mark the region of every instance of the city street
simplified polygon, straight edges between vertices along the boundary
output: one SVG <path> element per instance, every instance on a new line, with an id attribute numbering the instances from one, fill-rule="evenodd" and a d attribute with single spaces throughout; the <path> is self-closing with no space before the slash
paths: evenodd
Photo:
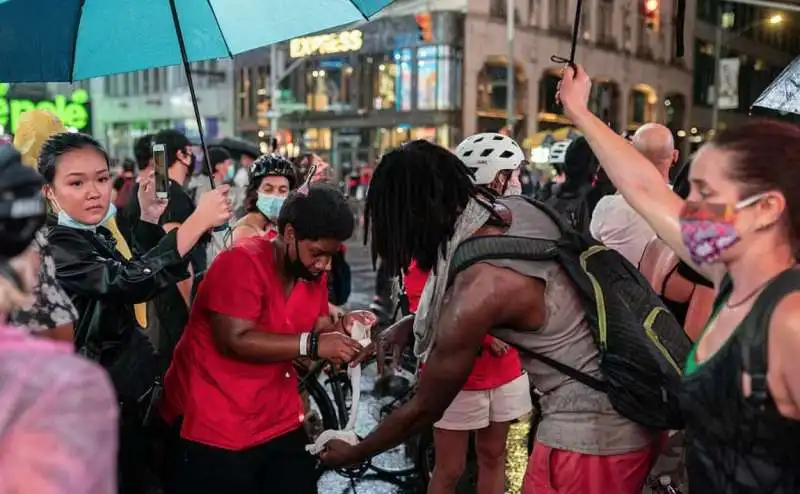
<path id="1" fill-rule="evenodd" d="M 373 271 L 368 248 L 362 245 L 360 226 L 353 235 L 356 239 L 347 243 L 347 260 L 351 266 L 353 290 L 348 304 L 350 309 L 363 309 L 368 307 L 373 296 L 375 276 Z M 334 472 L 327 472 L 320 481 L 319 487 L 320 493 L 343 494 L 398 494 L 406 491 L 391 483 L 377 479 L 368 473 L 362 478 L 354 481 L 354 487 L 350 480 Z M 372 393 L 376 373 L 374 365 L 364 369 L 362 376 L 362 391 L 356 432 L 363 435 L 369 432 L 377 423 L 375 410 L 380 405 Z M 395 454 L 387 453 L 376 459 L 376 464 L 390 468 L 407 466 L 408 462 L 402 449 Z"/>
<path id="2" fill-rule="evenodd" d="M 353 289 L 349 303 L 349 309 L 368 308 L 373 296 L 375 276 L 369 255 L 369 249 L 361 244 L 361 230 L 359 226 L 354 234 L 355 239 L 347 243 L 347 259 L 351 266 Z M 355 488 L 349 479 L 334 472 L 327 472 L 319 483 L 320 493 L 351 494 L 405 494 L 411 492 L 394 484 L 378 479 L 369 473 L 354 482 Z M 512 426 L 508 441 L 506 465 L 508 492 L 519 492 L 525 467 L 527 462 L 527 420 Z M 365 368 L 362 375 L 362 390 L 356 432 L 363 437 L 376 425 L 380 403 L 372 394 L 376 371 L 374 365 Z M 402 446 L 373 459 L 375 464 L 388 470 L 403 468 L 411 465 Z M 474 494 L 474 489 L 467 488 L 470 482 L 462 480 L 462 485 L 457 494 Z"/>

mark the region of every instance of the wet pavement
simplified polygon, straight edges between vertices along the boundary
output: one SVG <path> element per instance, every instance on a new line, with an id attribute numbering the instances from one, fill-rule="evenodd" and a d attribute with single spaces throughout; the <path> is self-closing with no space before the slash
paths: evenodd
<path id="1" fill-rule="evenodd" d="M 420 488 L 419 482 L 413 483 L 414 487 L 396 485 L 390 482 L 375 477 L 374 472 L 366 472 L 364 476 L 353 481 L 335 472 L 325 473 L 319 483 L 319 494 L 409 494 L 424 493 L 424 488 Z M 359 241 L 348 242 L 347 259 L 351 267 L 353 288 L 348 305 L 350 310 L 367 308 L 373 298 L 375 277 L 368 251 Z M 527 431 L 527 422 L 512 426 L 507 449 L 507 492 L 519 492 L 527 459 L 526 437 Z M 376 371 L 374 365 L 363 369 L 361 386 L 362 390 L 356 426 L 356 432 L 362 437 L 366 435 L 377 425 L 380 415 L 379 410 L 382 404 L 372 394 Z M 395 471 L 414 465 L 410 458 L 416 456 L 413 452 L 403 446 L 373 458 L 374 464 L 387 470 Z M 463 487 L 458 490 L 458 494 L 474 494 L 474 488 Z"/>
<path id="2" fill-rule="evenodd" d="M 353 288 L 348 304 L 350 310 L 368 308 L 372 299 L 375 277 L 367 249 L 358 241 L 348 243 L 347 258 L 351 268 Z M 384 480 L 375 478 L 374 472 L 366 472 L 363 478 L 351 480 L 334 472 L 325 473 L 319 483 L 319 494 L 388 494 L 411 493 L 413 489 L 400 487 Z M 374 365 L 363 369 L 361 385 L 362 389 L 356 426 L 356 433 L 364 437 L 378 423 L 380 403 L 372 394 L 376 372 Z M 377 466 L 392 470 L 408 467 L 412 464 L 406 456 L 405 448 L 401 447 L 383 454 L 373 460 Z"/>

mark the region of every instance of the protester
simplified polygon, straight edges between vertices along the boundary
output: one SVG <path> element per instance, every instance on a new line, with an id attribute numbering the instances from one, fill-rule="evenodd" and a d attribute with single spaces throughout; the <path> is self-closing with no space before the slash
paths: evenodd
<path id="1" fill-rule="evenodd" d="M 584 133 L 607 173 L 628 203 L 646 220 L 670 249 L 714 283 L 718 293 L 710 319 L 686 363 L 682 400 L 688 445 L 687 468 L 692 492 L 796 492 L 800 483 L 800 344 L 800 299 L 796 256 L 800 227 L 800 173 L 800 130 L 797 126 L 771 121 L 751 121 L 738 128 L 719 133 L 696 153 L 690 172 L 691 190 L 686 202 L 663 185 L 663 178 L 637 151 L 587 110 L 592 81 L 581 66 L 566 68 L 557 94 L 568 118 Z"/>
<path id="2" fill-rule="evenodd" d="M 233 161 L 230 154 L 225 148 L 217 146 L 209 148 L 209 162 L 213 171 L 213 176 L 209 177 L 209 171 L 204 165 L 200 169 L 200 173 L 191 177 L 188 188 L 194 200 L 198 200 L 204 193 L 212 189 L 211 180 L 216 185 L 223 184 L 228 176 L 229 169 L 233 166 Z"/>
<path id="3" fill-rule="evenodd" d="M 163 144 L 166 149 L 169 183 L 168 193 L 169 201 L 164 212 L 159 219 L 159 223 L 166 232 L 170 232 L 186 221 L 195 212 L 195 204 L 184 188 L 194 169 L 195 165 L 191 142 L 184 134 L 176 130 L 169 129 L 161 131 L 154 135 L 150 143 L 152 153 L 152 144 Z M 191 251 L 190 277 L 178 284 L 187 307 L 191 299 L 194 275 L 204 272 L 207 266 L 206 248 L 212 236 L 208 234 L 203 236 L 197 247 Z M 126 205 L 125 217 L 135 224 L 141 213 L 141 206 L 138 200 L 138 186 L 132 193 L 131 201 Z M 146 136 L 135 144 L 144 148 L 146 142 Z M 141 158 L 145 157 L 143 148 Z"/>
<path id="4" fill-rule="evenodd" d="M 231 196 L 233 199 L 233 205 L 237 218 L 245 215 L 241 210 L 244 205 L 247 187 L 249 180 L 249 172 L 253 164 L 258 156 L 245 153 L 241 153 L 234 156 L 234 164 L 236 168 L 232 181 Z"/>
<path id="5" fill-rule="evenodd" d="M 135 140 L 133 149 L 135 162 L 140 173 L 151 171 L 151 168 L 153 164 L 153 158 L 152 147 L 154 136 L 153 134 L 147 134 Z"/>
<path id="6" fill-rule="evenodd" d="M 459 481 L 464 471 L 471 433 L 475 433 L 478 470 L 477 492 L 481 494 L 503 494 L 505 490 L 505 454 L 507 438 L 512 422 L 530 413 L 532 407 L 528 377 L 522 372 L 519 352 L 493 336 L 486 335 L 467 382 L 439 421 L 434 424 L 435 468 L 428 486 L 428 494 L 455 493 Z M 474 171 L 474 182 L 500 195 L 519 195 L 521 188 L 518 176 L 525 161 L 524 154 L 518 144 L 509 137 L 491 133 L 483 133 L 469 137 L 458 146 L 455 153 L 467 167 Z M 404 285 L 409 298 L 412 312 L 416 312 L 429 273 L 421 270 L 413 261 L 404 277 Z"/>
<path id="7" fill-rule="evenodd" d="M 608 247 L 618 251 L 635 266 L 639 266 L 646 246 L 656 235 L 643 218 L 635 212 L 621 194 L 607 195 L 599 200 L 592 215 L 590 230 L 593 237 Z M 672 133 L 669 129 L 659 124 L 646 124 L 639 128 L 633 136 L 633 146 L 652 163 L 663 179 L 666 187 L 669 180 L 669 174 L 672 167 L 678 160 L 679 154 L 675 148 Z"/>
<path id="8" fill-rule="evenodd" d="M 111 233 L 105 226 L 117 210 L 110 201 L 111 185 L 108 155 L 94 139 L 82 134 L 61 133 L 52 137 L 45 143 L 39 161 L 39 171 L 46 183 L 45 193 L 53 214 L 48 220 L 48 235 L 56 265 L 57 280 L 70 296 L 80 315 L 75 329 L 75 344 L 80 354 L 98 362 L 106 368 L 115 387 L 121 410 L 120 451 L 120 492 L 140 493 L 143 488 L 142 466 L 144 462 L 142 416 L 150 401 L 145 399 L 159 373 L 152 344 L 139 327 L 134 305 L 146 302 L 164 289 L 187 277 L 187 254 L 207 230 L 226 221 L 231 215 L 222 189 L 205 197 L 196 211 L 176 230 L 165 235 L 158 222 L 168 204 L 155 198 L 152 175 L 141 177 L 137 200 L 141 206 L 140 220 L 135 227 L 136 255 L 128 260 L 117 250 Z"/>
<path id="9" fill-rule="evenodd" d="M 423 270 L 437 269 L 430 290 L 426 289 L 415 319 L 407 318 L 384 334 L 381 343 L 399 344 L 408 339 L 413 328 L 416 354 L 428 358 L 415 395 L 354 447 L 332 440 L 321 459 L 331 466 L 353 464 L 386 449 L 424 430 L 439 419 L 466 382 L 477 354 L 489 330 L 503 340 L 558 361 L 589 375 L 599 376 L 598 350 L 578 294 L 566 272 L 554 261 L 488 260 L 474 264 L 457 275 L 448 291 L 448 271 L 456 245 L 473 236 L 499 234 L 555 240 L 562 234 L 547 214 L 520 196 L 499 198 L 473 185 L 468 168 L 450 152 L 425 141 L 416 141 L 386 154 L 375 171 L 367 201 L 365 227 L 369 233 L 373 256 L 379 256 L 394 276 L 407 269 L 413 258 Z M 544 396 L 541 400 L 541 421 L 522 493 L 557 492 L 561 494 L 593 494 L 598 493 L 639 494 L 655 455 L 654 433 L 617 414 L 605 393 L 598 392 L 521 352 L 523 367 Z"/>
<path id="10" fill-rule="evenodd" d="M 266 236 L 269 240 L 278 236 L 277 220 L 282 206 L 290 191 L 298 186 L 298 176 L 292 163 L 279 155 L 263 155 L 252 164 L 244 201 L 244 205 L 246 213 L 233 228 L 233 240 L 234 244 L 252 236 Z"/>
<path id="11" fill-rule="evenodd" d="M 127 158 L 123 161 L 122 168 L 122 174 L 118 177 L 120 181 L 119 187 L 113 187 L 118 191 L 114 200 L 115 207 L 119 208 L 123 207 L 132 199 L 132 193 L 135 189 L 136 177 L 136 163 L 132 160 Z"/>
<path id="12" fill-rule="evenodd" d="M 697 340 L 711 314 L 715 293 L 713 284 L 680 259 L 663 240 L 655 237 L 646 245 L 639 267 L 641 272 L 646 277 L 665 304 L 683 327 L 688 337 L 693 341 Z M 691 164 L 687 163 L 676 178 L 673 189 L 682 199 L 686 198 L 689 192 L 688 175 L 687 171 Z"/>
<path id="13" fill-rule="evenodd" d="M 282 208 L 278 222 L 279 235 L 273 239 L 260 235 L 246 240 L 221 253 L 211 267 L 199 289 L 190 320 L 165 381 L 166 396 L 161 415 L 178 429 L 181 437 L 179 469 L 171 493 L 243 493 L 273 492 L 305 494 L 317 492 L 314 459 L 304 449 L 309 440 L 303 428 L 304 410 L 292 361 L 300 357 L 323 358 L 339 364 L 350 360 L 360 351 L 359 343 L 338 331 L 328 313 L 325 273 L 342 242 L 352 235 L 353 219 L 343 195 L 324 185 L 312 185 L 292 193 Z"/>
<path id="14" fill-rule="evenodd" d="M 9 323 L 28 330 L 37 335 L 67 342 L 73 342 L 74 321 L 78 318 L 78 314 L 68 296 L 55 280 L 55 266 L 45 232 L 41 229 L 36 235 L 32 247 L 38 250 L 40 257 L 37 283 L 33 289 L 33 297 L 22 304 L 9 314 Z M 24 165 L 36 169 L 39 153 L 44 143 L 53 135 L 67 130 L 56 116 L 43 110 L 32 110 L 21 115 L 15 139 L 15 146 L 22 155 Z"/>
<path id="15" fill-rule="evenodd" d="M 195 202 L 203 195 L 209 191 L 214 190 L 211 183 L 213 179 L 215 186 L 222 185 L 228 175 L 228 171 L 232 165 L 232 159 L 230 154 L 224 147 L 211 147 L 209 150 L 209 162 L 213 171 L 213 175 L 209 178 L 207 166 L 201 167 L 201 173 L 192 177 L 189 185 L 189 189 Z M 226 238 L 230 239 L 230 233 L 229 228 L 215 230 L 212 234 L 206 250 L 206 259 L 209 264 L 214 260 L 219 253 L 227 247 L 226 242 Z"/>
<path id="16" fill-rule="evenodd" d="M 598 163 L 588 143 L 583 137 L 579 137 L 570 143 L 564 156 L 564 167 L 565 181 L 554 187 L 547 201 L 550 206 L 563 215 L 570 225 L 579 232 L 588 234 L 593 211 L 602 194 L 595 190 L 595 185 L 598 175 Z"/>
<path id="17" fill-rule="evenodd" d="M 113 391 L 102 369 L 73 354 L 71 344 L 36 339 L 25 334 L 25 328 L 14 328 L 5 325 L 6 316 L 34 297 L 31 290 L 36 282 L 40 256 L 32 244 L 34 234 L 44 222 L 45 211 L 41 195 L 41 179 L 33 170 L 23 167 L 19 154 L 5 146 L 0 148 L 0 275 L 0 411 L 0 491 L 7 493 L 66 494 L 112 494 L 116 492 L 115 465 L 117 411 Z M 7 212 L 16 210 L 24 214 L 11 217 Z"/>

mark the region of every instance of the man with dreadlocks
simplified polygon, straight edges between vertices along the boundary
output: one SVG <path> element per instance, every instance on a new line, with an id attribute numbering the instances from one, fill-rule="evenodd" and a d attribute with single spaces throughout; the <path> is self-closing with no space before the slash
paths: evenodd
<path id="1" fill-rule="evenodd" d="M 502 234 L 552 240 L 558 239 L 561 233 L 546 213 L 519 196 L 498 197 L 473 184 L 472 173 L 454 154 L 429 142 L 415 141 L 385 154 L 375 172 L 366 203 L 365 227 L 370 236 L 373 259 L 380 257 L 394 277 L 402 274 L 414 259 L 421 269 L 431 271 L 415 318 L 406 318 L 387 331 L 386 340 L 401 341 L 414 331 L 416 353 L 427 363 L 415 396 L 354 447 L 339 441 L 330 442 L 321 458 L 331 467 L 356 463 L 387 449 L 420 432 L 439 420 L 466 382 L 487 333 L 585 372 L 600 377 L 597 350 L 577 292 L 565 271 L 553 261 L 489 260 L 479 262 L 458 273 L 448 286 L 450 262 L 457 246 L 469 237 Z M 541 418 L 522 493 L 594 494 L 599 493 L 632 494 L 640 492 L 653 459 L 654 434 L 617 414 L 606 396 L 521 353 L 524 368 L 543 395 L 540 402 Z"/>
<path id="2" fill-rule="evenodd" d="M 502 494 L 505 490 L 505 452 L 508 435 L 512 422 L 530 413 L 532 406 L 528 378 L 521 370 L 520 358 L 517 350 L 498 339 L 487 334 L 466 383 L 438 422 L 434 424 L 435 467 L 428 486 L 428 494 L 454 494 L 464 471 L 471 433 L 475 433 L 478 474 L 478 493 Z M 456 148 L 455 153 L 474 173 L 474 181 L 492 195 L 519 195 L 521 191 L 519 175 L 526 158 L 520 146 L 510 137 L 494 133 L 480 133 L 467 138 Z M 429 273 L 421 269 L 415 261 L 402 278 L 412 313 L 417 310 Z"/>

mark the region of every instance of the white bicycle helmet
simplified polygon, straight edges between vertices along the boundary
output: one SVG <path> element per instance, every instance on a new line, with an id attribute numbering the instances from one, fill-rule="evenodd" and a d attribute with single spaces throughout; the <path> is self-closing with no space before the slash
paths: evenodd
<path id="1" fill-rule="evenodd" d="M 481 133 L 469 137 L 459 144 L 455 153 L 469 169 L 474 172 L 474 182 L 478 185 L 487 185 L 493 182 L 499 172 L 507 170 L 517 170 L 525 160 L 524 153 L 518 144 L 510 137 L 495 133 Z"/>
<path id="2" fill-rule="evenodd" d="M 555 165 L 560 165 L 563 167 L 565 163 L 565 159 L 567 150 L 572 142 L 572 140 L 566 140 L 554 143 L 550 148 L 549 153 L 549 160 L 550 164 Z"/>

